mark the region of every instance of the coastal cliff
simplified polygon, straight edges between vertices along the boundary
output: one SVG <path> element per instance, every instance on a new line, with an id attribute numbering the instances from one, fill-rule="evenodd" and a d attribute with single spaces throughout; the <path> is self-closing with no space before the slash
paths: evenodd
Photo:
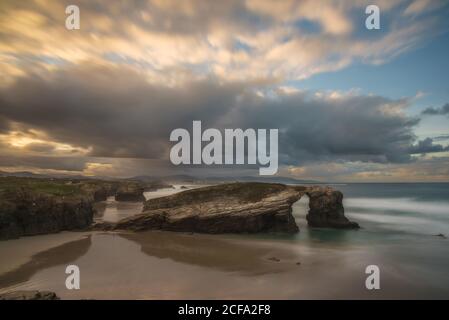
<path id="1" fill-rule="evenodd" d="M 15 238 L 23 236 L 52 233 L 61 231 L 85 229 L 91 225 L 93 221 L 94 210 L 93 206 L 94 202 L 103 201 L 110 196 L 118 195 L 120 200 L 123 195 L 128 201 L 133 199 L 144 200 L 143 193 L 144 187 L 151 188 L 154 184 L 150 182 L 140 184 L 136 182 L 123 180 L 119 181 L 107 181 L 92 179 L 81 180 L 77 179 L 54 179 L 11 177 L 0 177 L 0 240 Z"/>
<path id="2" fill-rule="evenodd" d="M 0 218 L 0 239 L 7 239 L 16 238 L 22 236 L 52 233 L 67 230 L 74 230 L 83 229 L 89 226 L 93 220 L 93 216 L 92 199 L 87 197 L 73 197 L 42 194 L 35 193 L 29 190 L 23 190 L 1 201 Z"/>
<path id="3" fill-rule="evenodd" d="M 95 229 L 110 230 L 130 230 L 137 231 L 154 229 L 161 230 L 209 233 L 243 233 L 276 232 L 294 233 L 299 230 L 292 213 L 292 205 L 306 194 L 310 200 L 310 209 L 307 218 L 310 226 L 315 227 L 346 228 L 358 228 L 358 224 L 348 220 L 344 215 L 341 192 L 328 187 L 318 187 L 288 186 L 280 184 L 260 183 L 231 183 L 189 190 L 173 195 L 149 200 L 144 203 L 143 213 L 123 219 L 115 223 L 100 223 L 94 226 Z"/>
<path id="4" fill-rule="evenodd" d="M 94 202 L 103 200 L 112 195 L 119 201 L 143 201 L 144 185 L 131 181 L 110 182 L 97 180 L 80 181 L 4 178 L 0 179 L 0 239 L 9 239 L 24 236 L 51 233 L 68 230 L 83 230 L 87 229 L 104 230 L 160 230 L 207 233 L 251 233 L 274 232 L 294 233 L 299 230 L 292 213 L 292 205 L 306 195 L 309 199 L 309 211 L 306 218 L 310 227 L 344 228 L 354 229 L 359 227 L 357 223 L 349 221 L 345 216 L 342 202 L 343 196 L 341 192 L 330 187 L 312 186 L 289 186 L 281 184 L 248 182 L 223 184 L 183 191 L 176 194 L 145 201 L 142 213 L 125 218 L 115 223 L 107 222 L 100 222 L 93 225 Z"/>

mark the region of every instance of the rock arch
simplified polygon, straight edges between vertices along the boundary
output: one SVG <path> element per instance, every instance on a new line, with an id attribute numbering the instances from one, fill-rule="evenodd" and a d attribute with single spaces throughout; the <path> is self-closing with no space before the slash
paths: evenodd
<path id="1" fill-rule="evenodd" d="M 305 194 L 309 197 L 309 211 L 306 217 L 309 227 L 325 227 L 336 228 L 355 229 L 360 227 L 356 222 L 349 221 L 344 214 L 343 199 L 343 194 L 338 190 L 328 187 L 318 187 L 314 186 L 306 188 Z"/>
<path id="2" fill-rule="evenodd" d="M 248 182 L 250 183 L 231 183 L 189 190 L 172 195 L 146 201 L 142 213 L 134 216 L 123 219 L 115 223 L 100 223 L 94 226 L 95 229 L 110 230 L 119 230 L 123 229 L 136 231 L 152 229 L 175 231 L 210 233 L 246 233 L 269 232 L 282 232 L 293 233 L 299 231 L 292 213 L 292 205 L 306 194 L 309 198 L 309 212 L 306 218 L 310 227 L 349 228 L 359 228 L 358 224 L 350 221 L 344 216 L 344 209 L 342 203 L 343 196 L 341 192 L 330 187 L 310 186 L 290 186 L 279 184 Z"/>

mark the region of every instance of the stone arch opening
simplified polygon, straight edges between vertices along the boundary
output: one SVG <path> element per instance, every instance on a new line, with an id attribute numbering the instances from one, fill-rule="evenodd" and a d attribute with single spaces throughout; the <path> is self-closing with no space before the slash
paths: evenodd
<path id="1" fill-rule="evenodd" d="M 355 222 L 348 220 L 344 214 L 343 199 L 343 194 L 339 191 L 329 187 L 312 186 L 310 187 L 301 187 L 297 189 L 300 193 L 300 198 L 292 204 L 292 213 L 296 222 L 295 211 L 295 205 L 300 210 L 304 210 L 305 204 L 308 203 L 305 219 L 309 227 L 328 228 L 353 229 L 359 228 L 359 225 Z M 297 214 L 299 218 L 303 217 L 304 211 Z"/>

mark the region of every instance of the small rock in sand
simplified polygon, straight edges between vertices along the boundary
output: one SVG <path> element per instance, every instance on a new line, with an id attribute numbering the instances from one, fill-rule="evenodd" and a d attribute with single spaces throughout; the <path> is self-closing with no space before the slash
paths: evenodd
<path id="1" fill-rule="evenodd" d="M 269 258 L 268 259 L 268 260 L 278 262 L 280 262 L 280 259 L 275 257 L 271 257 Z"/>

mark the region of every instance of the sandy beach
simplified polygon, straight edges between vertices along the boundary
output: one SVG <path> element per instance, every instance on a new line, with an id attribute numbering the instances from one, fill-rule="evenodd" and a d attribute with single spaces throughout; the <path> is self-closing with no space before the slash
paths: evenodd
<path id="1" fill-rule="evenodd" d="M 376 292 L 368 291 L 364 286 L 364 266 L 375 258 L 363 248 L 356 247 L 343 249 L 317 245 L 312 248 L 289 244 L 282 240 L 265 240 L 235 236 L 215 236 L 154 231 L 133 234 L 95 233 L 88 235 L 81 233 L 60 234 L 59 245 L 47 239 L 39 240 L 40 236 L 12 240 L 24 245 L 28 241 L 28 250 L 9 257 L 9 271 L 0 274 L 0 291 L 44 289 L 54 291 L 64 299 L 242 299 L 367 298 L 382 298 L 425 297 L 425 292 L 417 290 L 413 282 L 404 280 L 405 276 L 393 268 L 383 272 L 382 290 Z M 79 265 L 81 272 L 81 290 L 67 290 L 65 286 L 65 267 L 69 264 Z M 7 252 L 2 246 L 0 253 L 3 258 Z M 20 264 L 18 268 L 10 269 Z M 2 270 L 8 269 L 3 265 Z"/>
<path id="2" fill-rule="evenodd" d="M 443 205 L 416 200 L 416 206 L 400 197 L 381 200 L 386 188 L 375 185 L 365 192 L 359 186 L 342 186 L 348 195 L 347 215 L 361 222 L 361 230 L 337 230 L 308 228 L 305 220 L 308 204 L 306 198 L 294 204 L 293 214 L 300 229 L 298 234 L 216 235 L 162 231 L 128 232 L 63 232 L 55 234 L 32 236 L 0 242 L 0 293 L 16 290 L 48 290 L 56 292 L 62 299 L 326 299 L 398 299 L 411 298 L 436 299 L 449 297 L 446 273 L 448 264 L 447 253 L 447 240 L 432 234 L 446 231 L 447 221 L 442 212 Z M 142 203 L 119 203 L 110 199 L 98 205 L 101 209 L 96 219 L 111 221 L 140 212 Z M 65 286 L 65 267 L 73 263 L 80 268 L 81 290 L 68 290 Z M 366 266 L 375 264 L 381 269 L 380 290 L 366 290 Z M 175 193 L 175 189 L 164 189 L 146 194 L 147 198 Z M 404 211 L 387 211 L 384 203 L 392 204 Z M 368 192 L 377 198 L 364 198 Z M 413 194 L 413 190 L 403 190 L 404 194 Z"/>

